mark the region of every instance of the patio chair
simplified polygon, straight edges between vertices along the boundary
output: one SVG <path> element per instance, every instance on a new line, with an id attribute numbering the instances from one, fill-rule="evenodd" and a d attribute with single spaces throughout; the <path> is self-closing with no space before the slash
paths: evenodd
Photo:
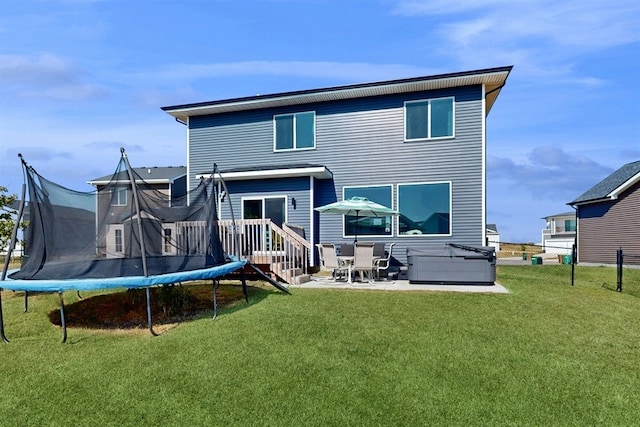
<path id="1" fill-rule="evenodd" d="M 349 269 L 348 265 L 339 261 L 336 254 L 335 244 L 323 243 L 319 245 L 322 247 L 321 251 L 322 257 L 324 261 L 324 267 L 328 269 L 332 270 L 333 277 L 336 279 L 341 275 L 345 275 Z"/>
<path id="2" fill-rule="evenodd" d="M 369 280 L 372 280 L 373 276 L 374 264 L 373 265 L 374 255 L 373 257 L 374 244 L 370 242 L 356 242 L 355 246 L 354 265 L 353 270 L 360 273 L 361 281 L 364 281 L 365 275 L 369 276 Z"/>
<path id="3" fill-rule="evenodd" d="M 340 255 L 343 256 L 354 256 L 354 245 L 351 243 L 344 243 L 340 245 Z"/>
<path id="4" fill-rule="evenodd" d="M 389 249 L 384 258 L 379 258 L 374 261 L 374 265 L 376 274 L 376 278 L 379 279 L 381 271 L 385 271 L 389 269 L 393 248 L 396 243 L 390 243 Z"/>
<path id="5" fill-rule="evenodd" d="M 325 267 L 325 265 L 323 253 L 323 249 L 322 244 L 317 244 L 315 245 L 318 251 L 319 256 L 320 264 L 321 267 Z"/>
<path id="6" fill-rule="evenodd" d="M 383 242 L 378 242 L 374 243 L 374 249 L 373 253 L 374 257 L 384 258 L 386 254 L 385 253 L 385 243 Z"/>

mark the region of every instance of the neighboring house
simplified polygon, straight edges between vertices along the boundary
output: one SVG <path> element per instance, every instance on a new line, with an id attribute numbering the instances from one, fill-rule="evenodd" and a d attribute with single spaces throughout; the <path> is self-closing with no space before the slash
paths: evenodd
<path id="1" fill-rule="evenodd" d="M 546 253 L 567 255 L 571 254 L 572 249 L 576 236 L 576 211 L 571 211 L 548 216 L 541 218 L 546 221 L 546 226 L 542 231 L 542 236 L 541 245 Z"/>
<path id="2" fill-rule="evenodd" d="M 194 187 L 200 176 L 208 175 L 212 164 L 217 164 L 230 194 L 236 218 L 245 221 L 271 220 L 278 228 L 290 223 L 304 239 L 307 250 L 322 242 L 343 243 L 354 242 L 356 217 L 317 213 L 313 208 L 355 196 L 363 196 L 400 212 L 397 217 L 358 218 L 358 240 L 397 243 L 392 254 L 399 263 L 406 263 L 406 248 L 448 242 L 480 246 L 486 244 L 486 119 L 513 67 L 507 67 L 247 97 L 165 107 L 161 108 L 187 127 L 187 164 L 189 188 Z M 221 219 L 230 219 L 230 208 L 222 204 Z"/>
<path id="3" fill-rule="evenodd" d="M 496 252 L 500 252 L 500 234 L 498 231 L 496 224 L 486 224 L 486 246 L 490 246 L 494 247 Z"/>
<path id="4" fill-rule="evenodd" d="M 636 161 L 623 166 L 568 204 L 577 209 L 578 262 L 616 264 L 616 249 L 621 248 L 625 252 L 639 256 L 626 258 L 625 263 L 640 264 L 640 161 Z"/>
<path id="5" fill-rule="evenodd" d="M 155 206 L 144 206 L 141 215 L 144 220 L 157 222 L 159 231 L 156 236 L 147 236 L 146 241 L 150 253 L 161 255 L 175 254 L 175 245 L 165 244 L 175 238 L 179 231 L 171 209 L 184 204 L 187 185 L 186 172 L 187 168 L 183 166 L 177 167 L 148 167 L 133 168 L 134 173 L 140 176 L 146 184 L 139 189 L 150 195 L 157 192 L 163 197 L 148 197 Z M 111 184 L 114 175 L 109 175 L 88 181 L 88 183 L 96 187 L 98 195 L 98 220 L 107 223 L 104 236 L 99 239 L 98 253 L 103 254 L 107 257 L 118 257 L 139 252 L 139 246 L 130 242 L 131 236 L 135 234 L 135 230 L 131 231 L 131 220 L 137 217 L 132 214 L 133 197 L 129 188 L 130 181 L 125 170 L 115 175 L 119 185 L 113 188 Z M 108 210 L 114 214 L 106 219 L 104 214 Z"/>

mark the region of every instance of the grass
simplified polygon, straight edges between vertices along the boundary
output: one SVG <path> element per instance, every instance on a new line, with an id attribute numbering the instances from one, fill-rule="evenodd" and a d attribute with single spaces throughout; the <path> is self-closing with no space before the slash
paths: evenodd
<path id="1" fill-rule="evenodd" d="M 154 338 L 143 332 L 100 333 L 94 330 L 70 329 L 68 344 L 59 344 L 60 330 L 48 321 L 48 312 L 57 308 L 57 295 L 43 295 L 31 298 L 29 313 L 22 313 L 22 298 L 4 291 L 3 302 L 7 335 L 12 343 L 0 345 L 0 417 L 3 425 L 337 425 L 563 425 L 637 425 L 640 420 L 637 398 L 640 387 L 640 295 L 632 292 L 640 286 L 640 270 L 625 270 L 625 292 L 615 292 L 615 268 L 577 268 L 575 287 L 570 285 L 569 266 L 499 266 L 498 280 L 512 292 L 507 295 L 295 289 L 290 296 L 265 288 L 251 288 L 249 305 L 242 302 L 222 310 L 215 322 L 208 316 L 182 323 Z"/>

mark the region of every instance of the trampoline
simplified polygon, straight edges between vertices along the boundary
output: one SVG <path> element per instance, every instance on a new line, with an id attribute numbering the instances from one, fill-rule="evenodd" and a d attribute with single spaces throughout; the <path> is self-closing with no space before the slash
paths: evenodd
<path id="1" fill-rule="evenodd" d="M 194 189 L 178 194 L 159 190 L 131 168 L 125 150 L 121 149 L 121 160 L 111 178 L 102 182 L 92 192 L 80 192 L 68 189 L 41 176 L 19 155 L 25 177 L 20 206 L 8 253 L 13 253 L 20 222 L 24 219 L 27 225 L 24 231 L 24 255 L 19 269 L 8 271 L 10 256 L 5 259 L 0 288 L 25 292 L 25 312 L 29 292 L 55 292 L 59 293 L 63 343 L 67 337 L 64 315 L 63 292 L 119 288 L 146 288 L 148 329 L 153 335 L 149 287 L 199 280 L 212 280 L 214 319 L 216 315 L 216 290 L 220 278 L 240 270 L 245 299 L 248 299 L 244 271 L 247 262 L 238 255 L 224 253 L 217 228 L 219 191 L 214 178 L 215 166 L 210 178 L 202 179 Z M 0 293 L 0 335 L 3 341 L 9 342 L 5 334 Z"/>

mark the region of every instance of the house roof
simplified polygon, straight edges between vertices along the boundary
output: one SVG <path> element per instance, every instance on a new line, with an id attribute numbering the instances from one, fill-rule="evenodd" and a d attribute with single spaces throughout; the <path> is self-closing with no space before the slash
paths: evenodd
<path id="1" fill-rule="evenodd" d="M 166 167 L 143 167 L 133 168 L 133 171 L 143 178 L 146 183 L 164 184 L 168 184 L 181 177 L 186 175 L 187 168 L 184 166 L 170 166 Z M 88 181 L 88 183 L 95 186 L 100 185 L 105 185 L 109 183 L 113 177 L 113 175 L 107 175 L 105 176 Z M 117 178 L 128 182 L 128 176 L 126 171 L 122 171 L 118 173 Z"/>
<path id="2" fill-rule="evenodd" d="M 571 216 L 575 216 L 575 211 L 568 211 L 566 212 L 561 213 L 545 216 L 546 217 L 542 217 L 542 219 L 546 219 L 556 217 Z"/>
<path id="3" fill-rule="evenodd" d="M 244 167 L 233 168 L 219 171 L 222 177 L 225 181 L 254 179 L 286 178 L 306 176 L 312 176 L 319 179 L 331 179 L 333 175 L 329 169 L 323 165 L 302 163 L 304 164 L 268 165 L 261 166 L 257 165 Z M 212 172 L 204 172 L 196 174 L 196 178 L 208 177 Z"/>
<path id="4" fill-rule="evenodd" d="M 626 164 L 568 204 L 571 205 L 578 205 L 603 201 L 608 200 L 614 200 L 618 198 L 620 194 L 636 183 L 640 181 L 640 160 Z"/>
<path id="5" fill-rule="evenodd" d="M 332 87 L 254 96 L 214 101 L 162 107 L 162 110 L 173 116 L 178 120 L 186 122 L 189 117 L 268 108 L 275 107 L 350 99 L 448 88 L 485 84 L 486 110 L 487 115 L 490 110 L 506 80 L 513 66 L 502 67 L 394 80 Z"/>
<path id="6" fill-rule="evenodd" d="M 498 233 L 497 226 L 496 224 L 486 224 L 486 230 L 494 233 Z"/>

